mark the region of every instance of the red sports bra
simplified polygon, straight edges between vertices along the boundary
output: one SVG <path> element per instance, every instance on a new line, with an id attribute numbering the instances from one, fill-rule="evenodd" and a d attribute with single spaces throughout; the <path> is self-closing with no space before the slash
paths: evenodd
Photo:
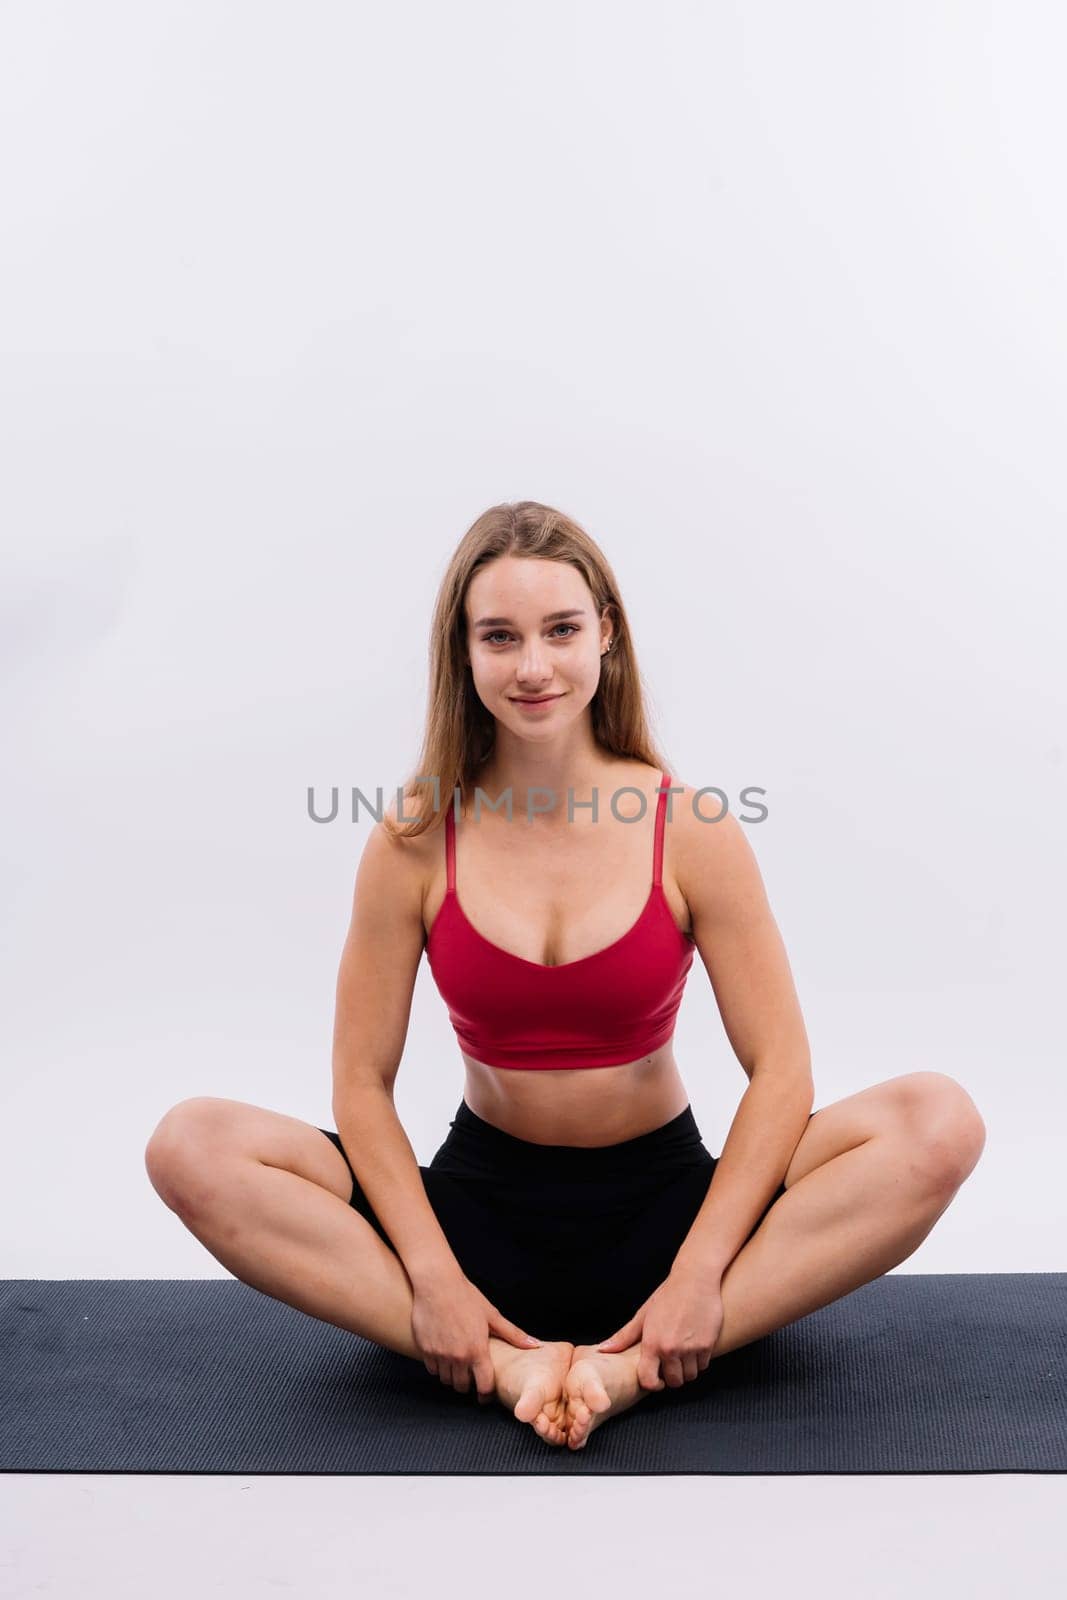
<path id="1" fill-rule="evenodd" d="M 445 1003 L 461 1049 L 477 1060 L 504 1069 L 553 1070 L 606 1067 L 636 1060 L 669 1041 L 693 958 L 694 940 L 679 929 L 662 888 L 663 831 L 669 775 L 663 775 L 656 815 L 652 888 L 639 918 L 620 939 L 586 957 L 553 966 L 532 962 L 493 945 L 470 924 L 455 895 L 455 817 L 451 803 L 445 817 L 447 891 L 424 946 L 432 975 Z"/>

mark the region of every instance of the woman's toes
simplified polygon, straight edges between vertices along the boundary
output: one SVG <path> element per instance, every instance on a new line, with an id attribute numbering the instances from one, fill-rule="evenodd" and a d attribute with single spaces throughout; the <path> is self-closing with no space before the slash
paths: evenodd
<path id="1" fill-rule="evenodd" d="M 590 1410 L 595 1413 L 603 1413 L 611 1408 L 613 1401 L 600 1379 L 594 1376 L 583 1385 L 583 1397 Z"/>
<path id="2" fill-rule="evenodd" d="M 544 1383 L 533 1381 L 525 1387 L 514 1409 L 515 1418 L 531 1424 L 543 1410 L 546 1402 L 546 1396 Z"/>
<path id="3" fill-rule="evenodd" d="M 553 1442 L 555 1426 L 550 1417 L 542 1409 L 532 1421 L 533 1430 L 546 1442 Z"/>
<path id="4" fill-rule="evenodd" d="M 581 1448 L 585 1443 L 588 1435 L 590 1418 L 587 1412 L 584 1419 L 573 1416 L 567 1435 L 567 1441 L 570 1448 L 575 1449 Z"/>
<path id="5" fill-rule="evenodd" d="M 567 1410 L 568 1425 L 567 1430 L 568 1444 L 574 1445 L 582 1440 L 587 1432 L 591 1421 L 591 1412 L 580 1396 L 571 1394 L 568 1399 Z"/>
<path id="6" fill-rule="evenodd" d="M 610 1409 L 613 1402 L 600 1375 L 591 1363 L 575 1364 L 567 1375 L 567 1389 L 572 1403 L 584 1404 L 590 1412 L 601 1413 Z"/>

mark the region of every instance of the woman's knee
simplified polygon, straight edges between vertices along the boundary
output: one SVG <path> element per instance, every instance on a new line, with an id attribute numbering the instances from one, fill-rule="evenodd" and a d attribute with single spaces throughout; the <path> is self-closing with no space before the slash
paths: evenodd
<path id="1" fill-rule="evenodd" d="M 167 1205 L 176 1210 L 193 1203 L 203 1204 L 217 1186 L 221 1171 L 220 1161 L 235 1102 L 208 1096 L 197 1096 L 177 1103 L 165 1113 L 149 1138 L 144 1155 L 146 1171 L 154 1188 Z"/>
<path id="2" fill-rule="evenodd" d="M 969 1093 L 956 1079 L 936 1070 L 909 1073 L 899 1080 L 905 1099 L 909 1133 L 913 1148 L 925 1150 L 932 1171 L 945 1184 L 957 1188 L 975 1167 L 984 1147 L 986 1135 L 985 1123 Z"/>

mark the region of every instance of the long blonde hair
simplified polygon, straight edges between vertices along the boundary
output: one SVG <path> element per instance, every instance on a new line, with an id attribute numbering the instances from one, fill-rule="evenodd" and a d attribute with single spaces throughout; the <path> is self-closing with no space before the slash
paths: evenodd
<path id="1" fill-rule="evenodd" d="M 476 571 L 504 555 L 569 562 L 582 574 L 592 594 L 597 620 L 606 606 L 613 622 L 613 647 L 602 657 L 600 682 L 590 707 L 594 737 L 607 754 L 644 762 L 663 771 L 667 767 L 649 729 L 644 689 L 619 588 L 609 563 L 593 539 L 571 517 L 538 502 L 524 501 L 494 505 L 479 516 L 460 540 L 441 583 L 433 613 L 429 654 L 429 691 L 427 715 L 419 763 L 402 787 L 404 823 L 385 812 L 382 825 L 389 836 L 412 837 L 441 822 L 458 786 L 464 806 L 472 797 L 479 770 L 495 746 L 495 719 L 479 699 L 464 655 L 467 647 L 465 599 Z M 439 802 L 435 811 L 433 782 L 416 780 L 439 777 Z"/>

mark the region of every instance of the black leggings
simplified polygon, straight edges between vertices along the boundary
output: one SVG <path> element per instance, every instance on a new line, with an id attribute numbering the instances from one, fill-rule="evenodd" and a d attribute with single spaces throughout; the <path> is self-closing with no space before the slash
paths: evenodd
<path id="1" fill-rule="evenodd" d="M 706 1150 L 690 1106 L 660 1128 L 620 1143 L 594 1148 L 537 1144 L 514 1137 L 480 1118 L 462 1100 L 445 1141 L 421 1173 L 427 1197 L 462 1271 L 503 1314 L 536 1338 L 592 1344 L 613 1334 L 668 1275 L 677 1252 L 702 1205 L 718 1160 Z M 352 1206 L 393 1246 L 353 1172 Z M 339 1134 L 326 1128 L 320 1130 L 345 1155 Z M 752 1231 L 786 1188 L 780 1186 Z"/>

